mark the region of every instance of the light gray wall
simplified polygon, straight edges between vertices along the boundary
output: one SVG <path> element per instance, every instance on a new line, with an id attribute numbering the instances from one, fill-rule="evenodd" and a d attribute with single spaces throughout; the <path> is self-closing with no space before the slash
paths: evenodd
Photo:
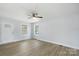
<path id="1" fill-rule="evenodd" d="M 1 30 L 2 28 L 1 35 L 1 39 L 0 40 L 1 40 L 0 44 L 11 42 L 23 40 L 30 39 L 30 32 L 31 32 L 30 28 L 30 24 L 29 23 L 21 22 L 23 21 L 18 21 L 13 19 L 2 17 L 0 20 L 2 20 L 1 25 Z M 26 34 L 22 34 L 21 31 L 21 25 L 27 25 L 27 33 Z M 6 27 L 6 24 L 10 25 L 10 27 Z"/>
<path id="2" fill-rule="evenodd" d="M 55 43 L 66 46 L 74 48 L 78 48 L 79 50 L 79 12 L 78 8 L 79 10 L 79 5 L 77 4 L 63 4 L 59 5 L 55 5 L 53 8 L 52 5 L 50 9 L 51 11 L 48 10 L 49 14 L 47 14 L 51 17 L 46 16 L 48 17 L 47 20 L 44 16 L 43 20 L 42 20 L 38 23 L 36 24 L 39 24 L 39 34 L 34 36 L 36 37 L 34 38 L 40 39 L 38 40 L 43 40 L 49 42 Z M 51 10 L 51 9 L 55 9 L 56 10 Z"/>
<path id="3" fill-rule="evenodd" d="M 40 39 L 38 40 L 43 40 L 49 42 L 55 43 L 66 46 L 74 48 L 78 48 L 79 50 L 79 17 L 74 17 L 76 18 L 71 17 L 73 18 L 60 18 L 52 20 L 44 21 L 46 22 L 41 22 L 37 23 L 39 26 L 39 34 L 34 36 L 36 37 L 34 38 Z"/>
<path id="4" fill-rule="evenodd" d="M 0 42 L 1 40 L 1 19 L 0 21 Z"/>
<path id="5" fill-rule="evenodd" d="M 0 25 L 0 42 L 1 40 L 1 23 Z"/>

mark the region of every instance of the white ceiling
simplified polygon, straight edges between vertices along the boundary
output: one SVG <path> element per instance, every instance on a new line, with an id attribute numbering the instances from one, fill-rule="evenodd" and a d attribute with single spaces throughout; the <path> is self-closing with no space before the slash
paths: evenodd
<path id="1" fill-rule="evenodd" d="M 65 3 L 64 5 L 64 3 L 62 4 L 58 3 L 60 4 L 56 3 L 35 3 L 37 4 L 33 3 L 3 3 L 5 4 L 1 3 L 0 4 L 0 16 L 12 18 L 13 19 L 20 20 L 24 21 L 29 22 L 29 19 L 27 19 L 27 15 L 36 8 L 39 14 L 43 16 L 44 18 L 42 19 L 50 19 L 48 20 L 53 19 L 60 17 L 67 17 L 75 15 L 79 16 L 79 4 L 69 4 Z"/>

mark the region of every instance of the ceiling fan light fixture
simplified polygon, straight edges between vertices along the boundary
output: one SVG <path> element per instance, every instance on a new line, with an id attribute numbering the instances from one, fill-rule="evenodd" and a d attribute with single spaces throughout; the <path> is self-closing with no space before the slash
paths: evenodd
<path id="1" fill-rule="evenodd" d="M 32 17 L 34 18 L 32 18 L 34 22 L 36 22 L 40 21 L 40 18 Z"/>
<path id="2" fill-rule="evenodd" d="M 36 17 L 32 17 L 33 21 L 34 20 L 38 19 Z"/>

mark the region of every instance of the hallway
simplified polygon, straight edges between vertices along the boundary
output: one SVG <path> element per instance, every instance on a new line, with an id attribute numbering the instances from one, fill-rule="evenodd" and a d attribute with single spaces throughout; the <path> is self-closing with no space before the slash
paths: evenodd
<path id="1" fill-rule="evenodd" d="M 34 39 L 29 39 L 31 40 L 26 40 L 12 43 L 4 44 L 5 45 L 0 45 L 0 55 L 3 56 L 75 56 L 79 55 L 79 50 L 74 49 L 66 47 L 59 45 L 46 42 Z"/>

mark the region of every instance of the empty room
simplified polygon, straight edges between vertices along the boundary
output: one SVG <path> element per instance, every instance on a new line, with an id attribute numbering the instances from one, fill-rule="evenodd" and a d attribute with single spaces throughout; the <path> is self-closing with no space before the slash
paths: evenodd
<path id="1" fill-rule="evenodd" d="M 79 4 L 77 3 L 0 3 L 0 56 L 79 56 Z"/>

